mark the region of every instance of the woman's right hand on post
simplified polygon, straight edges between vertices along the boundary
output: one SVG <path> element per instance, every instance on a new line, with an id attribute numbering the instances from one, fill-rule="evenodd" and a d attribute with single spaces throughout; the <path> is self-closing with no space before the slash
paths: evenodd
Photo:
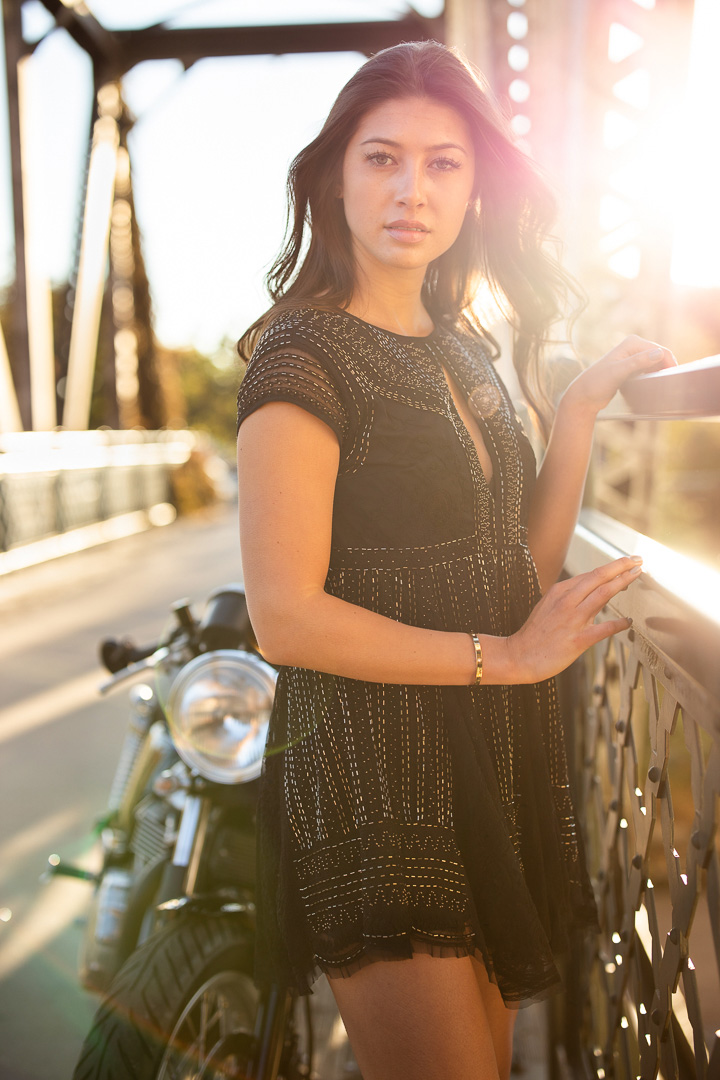
<path id="1" fill-rule="evenodd" d="M 594 619 L 608 602 L 638 578 L 642 570 L 640 557 L 623 557 L 593 570 L 554 584 L 539 601 L 520 630 L 506 640 L 518 675 L 517 682 L 531 683 L 550 678 L 566 668 L 591 645 L 618 632 L 629 629 L 630 620 L 623 618 L 594 623 Z"/>

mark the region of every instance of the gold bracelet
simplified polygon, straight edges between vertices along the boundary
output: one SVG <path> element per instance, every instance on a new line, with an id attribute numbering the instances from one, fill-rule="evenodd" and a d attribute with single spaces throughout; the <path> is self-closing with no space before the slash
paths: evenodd
<path id="1" fill-rule="evenodd" d="M 474 681 L 476 685 L 481 683 L 483 674 L 483 660 L 482 647 L 477 633 L 471 633 L 471 637 L 474 645 L 476 661 L 476 668 L 475 679 Z"/>

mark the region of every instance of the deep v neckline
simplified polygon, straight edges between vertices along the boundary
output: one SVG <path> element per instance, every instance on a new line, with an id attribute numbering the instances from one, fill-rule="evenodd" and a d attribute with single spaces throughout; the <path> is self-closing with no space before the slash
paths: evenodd
<path id="1" fill-rule="evenodd" d="M 441 370 L 452 404 L 474 447 L 482 475 L 488 488 L 492 491 L 497 468 L 483 432 L 480 418 L 476 417 L 457 379 L 450 369 L 441 364 Z"/>

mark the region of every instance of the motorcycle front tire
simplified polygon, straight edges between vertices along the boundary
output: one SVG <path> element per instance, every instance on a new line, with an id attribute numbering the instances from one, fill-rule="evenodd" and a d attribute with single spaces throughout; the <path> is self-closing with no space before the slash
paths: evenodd
<path id="1" fill-rule="evenodd" d="M 246 929 L 233 917 L 188 915 L 178 917 L 138 948 L 120 969 L 94 1019 L 73 1074 L 73 1080 L 171 1080 L 176 1076 L 205 1080 L 215 1076 L 244 1077 L 245 1067 L 244 1055 L 250 1047 L 257 1008 L 258 994 L 252 980 L 253 939 Z"/>

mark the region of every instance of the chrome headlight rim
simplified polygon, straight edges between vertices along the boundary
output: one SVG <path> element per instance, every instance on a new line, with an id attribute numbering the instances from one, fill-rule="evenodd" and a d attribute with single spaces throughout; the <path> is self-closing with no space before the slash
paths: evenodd
<path id="1" fill-rule="evenodd" d="M 259 754 L 254 762 L 244 767 L 229 767 L 213 763 L 195 746 L 178 724 L 179 710 L 188 691 L 203 673 L 210 673 L 215 665 L 228 665 L 256 683 L 268 696 L 267 715 L 263 722 L 265 731 L 262 743 L 264 749 L 277 679 L 277 671 L 253 653 L 238 649 L 220 649 L 201 653 L 185 664 L 175 677 L 170 687 L 165 708 L 168 726 L 177 753 L 187 766 L 209 781 L 226 785 L 246 783 L 258 778 L 262 770 L 263 753 Z"/>

